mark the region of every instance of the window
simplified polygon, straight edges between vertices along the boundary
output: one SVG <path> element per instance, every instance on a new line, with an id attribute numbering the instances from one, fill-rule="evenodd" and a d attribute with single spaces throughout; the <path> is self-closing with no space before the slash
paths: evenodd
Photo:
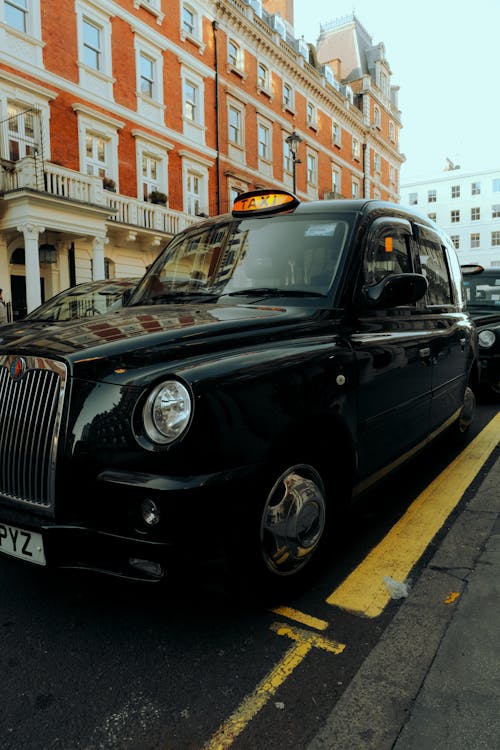
<path id="1" fill-rule="evenodd" d="M 119 125 L 114 118 L 102 114 L 96 117 L 89 115 L 87 106 L 74 103 L 73 110 L 77 113 L 78 121 L 80 171 L 89 175 L 103 178 L 107 177 L 116 181 L 118 176 L 118 129 Z M 141 166 L 137 163 L 137 169 Z"/>
<path id="2" fill-rule="evenodd" d="M 185 33 L 190 36 L 195 36 L 196 26 L 196 17 L 194 11 L 188 6 L 184 5 L 182 11 L 182 28 Z"/>
<path id="3" fill-rule="evenodd" d="M 36 154 L 38 149 L 37 142 L 39 140 L 40 124 L 40 115 L 37 109 L 25 106 L 12 102 L 8 102 L 7 109 L 8 120 L 7 121 L 8 145 L 8 153 L 7 158 L 12 161 L 17 161 L 26 156 L 31 156 Z"/>
<path id="4" fill-rule="evenodd" d="M 395 125 L 393 121 L 389 121 L 389 137 L 392 142 L 395 142 L 396 138 L 396 132 Z"/>
<path id="5" fill-rule="evenodd" d="M 102 29 L 92 21 L 85 18 L 83 20 L 83 62 L 91 68 L 98 71 L 102 69 Z"/>
<path id="6" fill-rule="evenodd" d="M 433 220 L 431 221 L 436 221 L 437 219 L 437 214 L 434 212 L 432 212 L 428 214 L 429 219 Z"/>
<path id="7" fill-rule="evenodd" d="M 292 173 L 293 169 L 293 158 L 291 149 L 289 144 L 285 139 L 283 142 L 283 170 L 289 173 Z"/>
<path id="8" fill-rule="evenodd" d="M 456 185 L 451 187 L 451 196 L 452 198 L 456 198 L 460 197 L 460 186 L 458 185 Z"/>
<path id="9" fill-rule="evenodd" d="M 309 185 L 316 185 L 317 180 L 316 175 L 316 158 L 314 154 L 307 154 L 307 181 Z"/>
<path id="10" fill-rule="evenodd" d="M 335 168 L 332 168 L 332 192 L 339 194 L 341 193 L 341 175 L 339 170 Z"/>
<path id="11" fill-rule="evenodd" d="M 317 181 L 316 172 L 316 159 L 315 155 L 309 153 L 307 156 L 307 180 L 308 184 L 315 185 Z"/>
<path id="12" fill-rule="evenodd" d="M 493 231 L 491 234 L 491 245 L 492 247 L 496 247 L 500 246 L 500 231 Z"/>
<path id="13" fill-rule="evenodd" d="M 270 129 L 266 126 L 260 123 L 259 122 L 258 129 L 258 154 L 259 158 L 269 161 L 270 159 Z"/>
<path id="14" fill-rule="evenodd" d="M 480 186 L 480 182 L 473 182 L 471 185 L 471 194 L 474 195 L 479 195 L 481 191 Z"/>
<path id="15" fill-rule="evenodd" d="M 140 53 L 139 59 L 140 65 L 140 92 L 153 99 L 153 97 L 155 78 L 155 65 L 154 61 L 143 53 Z"/>
<path id="16" fill-rule="evenodd" d="M 396 181 L 396 171 L 394 167 L 394 166 L 391 165 L 389 169 L 389 175 L 390 183 L 394 185 Z"/>
<path id="17" fill-rule="evenodd" d="M 460 222 L 460 210 L 452 210 L 450 215 L 450 219 L 451 223 L 456 223 Z"/>
<path id="18" fill-rule="evenodd" d="M 378 128 L 380 128 L 381 124 L 381 117 L 380 110 L 378 107 L 374 107 L 374 126 Z"/>
<path id="19" fill-rule="evenodd" d="M 430 237 L 430 233 L 425 232 L 419 243 L 420 247 L 420 259 L 422 271 L 428 282 L 428 289 L 425 298 L 426 303 L 431 306 L 436 305 L 444 305 L 451 304 L 453 299 L 447 261 L 444 248 L 439 242 L 438 238 L 434 239 Z"/>
<path id="20" fill-rule="evenodd" d="M 354 138 L 353 137 L 352 144 L 352 157 L 355 161 L 360 159 L 360 143 L 358 139 Z"/>
<path id="21" fill-rule="evenodd" d="M 146 200 L 152 200 L 149 195 L 154 191 L 165 194 L 168 198 L 168 150 L 153 140 L 154 141 L 150 141 L 145 133 L 136 132 L 135 137 L 136 143 L 137 185 L 137 196 Z M 162 200 L 158 196 L 155 200 Z"/>
<path id="22" fill-rule="evenodd" d="M 200 176 L 193 173 L 188 173 L 187 178 L 187 192 L 186 190 L 187 213 L 191 215 L 199 215 L 201 212 L 201 188 L 202 188 Z"/>
<path id="23" fill-rule="evenodd" d="M 263 63 L 259 63 L 258 68 L 257 82 L 258 88 L 268 93 L 270 87 L 270 83 L 269 72 L 267 68 Z"/>
<path id="24" fill-rule="evenodd" d="M 492 205 L 492 218 L 499 218 L 500 216 L 500 204 L 496 204 Z"/>
<path id="25" fill-rule="evenodd" d="M 192 122 L 198 122 L 199 117 L 198 112 L 198 90 L 195 84 L 194 84 L 189 81 L 184 81 L 184 115 L 186 119 Z"/>
<path id="26" fill-rule="evenodd" d="M 307 124 L 309 127 L 316 128 L 317 126 L 317 113 L 315 105 L 311 102 L 308 102 L 306 110 Z"/>
<path id="27" fill-rule="evenodd" d="M 243 63 L 243 55 L 242 50 L 240 46 L 237 42 L 232 39 L 229 39 L 227 48 L 228 52 L 228 64 L 234 69 L 238 71 L 243 71 L 244 66 Z"/>
<path id="28" fill-rule="evenodd" d="M 359 182 L 355 179 L 352 179 L 351 188 L 351 195 L 353 199 L 355 199 L 359 198 L 360 192 L 359 186 Z"/>
<path id="29" fill-rule="evenodd" d="M 416 193 L 410 193 L 409 196 L 409 205 L 417 205 L 418 203 L 418 194 Z"/>
<path id="30" fill-rule="evenodd" d="M 28 0 L 5 0 L 4 5 L 4 20 L 7 25 L 20 31 L 26 33 L 28 30 Z"/>
<path id="31" fill-rule="evenodd" d="M 161 186 L 159 181 L 160 175 L 160 162 L 158 159 L 143 153 L 142 158 L 142 191 L 144 200 L 147 200 L 149 195 L 153 191 L 160 191 Z"/>
<path id="32" fill-rule="evenodd" d="M 283 83 L 283 108 L 293 112 L 294 104 L 294 93 L 292 88 L 288 83 Z"/>
<path id="33" fill-rule="evenodd" d="M 339 123 L 335 121 L 332 121 L 332 141 L 333 145 L 341 146 L 341 129 Z"/>
<path id="34" fill-rule="evenodd" d="M 496 178 L 492 180 L 492 188 L 493 192 L 500 192 L 500 178 Z"/>
<path id="35" fill-rule="evenodd" d="M 91 132 L 87 132 L 85 141 L 86 171 L 88 175 L 98 176 L 102 177 L 109 176 L 108 169 L 108 160 L 107 156 L 108 148 L 108 140 L 97 134 Z"/>
<path id="36" fill-rule="evenodd" d="M 455 248 L 455 249 L 459 249 L 460 245 L 460 239 L 459 235 L 452 235 L 450 238 Z"/>
<path id="37" fill-rule="evenodd" d="M 470 236 L 470 246 L 472 249 L 475 248 L 479 248 L 480 246 L 480 234 L 478 233 L 472 233 Z"/>
<path id="38" fill-rule="evenodd" d="M 476 207 L 471 209 L 471 220 L 474 221 L 480 220 L 480 208 L 478 207 Z"/>
<path id="39" fill-rule="evenodd" d="M 389 275 L 394 274 L 407 273 L 412 271 L 411 261 L 409 251 L 409 236 L 398 227 L 386 221 L 382 223 L 376 221 L 374 229 L 369 239 L 363 265 L 364 280 L 367 285 L 372 285 L 376 284 Z"/>
<path id="40" fill-rule="evenodd" d="M 234 144 L 241 145 L 242 140 L 241 137 L 241 112 L 233 106 L 229 106 L 228 115 L 229 120 L 228 124 L 229 134 L 229 141 Z"/>
<path id="41" fill-rule="evenodd" d="M 436 202 L 437 198 L 437 191 L 434 189 L 432 189 L 428 191 L 428 202 L 431 203 Z"/>
<path id="42" fill-rule="evenodd" d="M 380 173 L 381 171 L 381 158 L 379 154 L 374 154 L 374 167 L 375 173 Z"/>

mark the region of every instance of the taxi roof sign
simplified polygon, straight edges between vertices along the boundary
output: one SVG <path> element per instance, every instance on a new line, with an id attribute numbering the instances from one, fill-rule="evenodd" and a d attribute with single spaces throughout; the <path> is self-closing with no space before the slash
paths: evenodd
<path id="1" fill-rule="evenodd" d="M 292 193 L 278 189 L 260 189 L 254 191 L 246 192 L 239 195 L 234 201 L 232 213 L 235 217 L 247 217 L 250 215 L 266 215 L 281 212 L 289 211 L 297 207 L 301 201 Z"/>

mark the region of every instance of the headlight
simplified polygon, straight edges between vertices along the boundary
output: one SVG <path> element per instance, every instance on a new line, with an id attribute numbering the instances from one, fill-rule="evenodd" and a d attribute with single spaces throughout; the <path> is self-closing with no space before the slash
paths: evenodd
<path id="1" fill-rule="evenodd" d="M 483 348 L 490 348 L 494 344 L 496 339 L 495 332 L 491 330 L 486 329 L 479 332 L 478 337 L 479 345 Z"/>
<path id="2" fill-rule="evenodd" d="M 175 440 L 184 432 L 188 425 L 191 416 L 192 408 L 191 396 L 187 388 L 177 380 L 168 380 L 155 387 L 148 397 L 143 410 L 143 421 L 146 434 L 154 443 L 167 444 Z"/>

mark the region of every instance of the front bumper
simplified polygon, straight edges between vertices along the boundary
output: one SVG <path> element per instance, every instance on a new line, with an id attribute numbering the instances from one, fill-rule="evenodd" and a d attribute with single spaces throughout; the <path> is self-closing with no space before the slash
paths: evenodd
<path id="1" fill-rule="evenodd" d="M 43 517 L 31 509 L 21 508 L 11 502 L 2 507 L 0 500 L 0 523 L 19 529 L 41 534 L 47 568 L 78 569 L 97 572 L 133 580 L 158 581 L 186 568 L 220 556 L 228 523 L 235 523 L 234 501 L 238 502 L 255 472 L 255 467 L 242 467 L 224 473 L 187 477 L 166 477 L 141 473 L 110 471 L 104 472 L 99 476 L 96 491 L 88 501 L 84 520 L 81 512 L 69 521 Z M 141 503 L 147 498 L 152 499 L 160 509 L 161 520 L 157 527 L 149 528 L 140 518 Z M 232 503 L 232 512 L 228 512 L 228 503 Z M 11 559 L 23 560 L 22 556 Z"/>

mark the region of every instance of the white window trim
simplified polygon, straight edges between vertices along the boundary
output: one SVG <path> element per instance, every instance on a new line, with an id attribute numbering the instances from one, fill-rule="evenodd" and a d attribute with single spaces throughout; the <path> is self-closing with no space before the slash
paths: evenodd
<path id="1" fill-rule="evenodd" d="M 272 122 L 262 117 L 258 116 L 257 119 L 257 155 L 259 160 L 267 164 L 271 164 L 273 160 L 273 129 Z M 259 154 L 259 127 L 265 128 L 268 132 L 269 139 L 267 144 L 268 148 L 268 156 L 264 157 Z"/>
<path id="2" fill-rule="evenodd" d="M 156 21 L 158 25 L 161 25 L 164 19 L 165 15 L 161 10 L 160 4 L 160 0 L 134 0 L 134 8 L 137 9 L 140 7 L 144 8 L 156 17 Z"/>
<path id="3" fill-rule="evenodd" d="M 317 188 L 318 184 L 318 156 L 317 152 L 311 150 L 307 150 L 306 157 L 306 177 L 308 186 L 312 187 Z M 314 172 L 312 176 L 313 178 L 311 181 L 309 178 L 309 158 L 312 158 L 314 161 Z"/>
<path id="4" fill-rule="evenodd" d="M 272 101 L 272 75 L 270 66 L 266 62 L 262 60 L 257 60 L 257 89 L 258 93 L 261 93 L 268 97 Z M 259 82 L 259 69 L 262 65 L 266 72 L 266 81 L 264 87 Z"/>
<path id="5" fill-rule="evenodd" d="M 7 106 L 8 100 L 20 105 L 26 105 L 27 109 L 35 106 L 40 112 L 40 119 L 41 135 L 44 147 L 44 157 L 49 160 L 51 154 L 50 137 L 50 107 L 49 102 L 56 98 L 56 94 L 35 83 L 31 87 L 29 81 L 25 80 L 18 76 L 0 70 L 0 119 L 7 129 Z M 8 149 L 8 139 L 4 137 L 2 141 L 5 149 Z M 4 158 L 8 158 L 8 154 L 0 154 Z"/>
<path id="6" fill-rule="evenodd" d="M 240 42 L 232 37 L 228 37 L 227 42 L 226 54 L 227 64 L 227 71 L 235 73 L 243 79 L 247 79 L 244 62 L 245 58 L 244 51 Z M 236 64 L 235 64 L 229 60 L 229 46 L 231 42 L 237 49 Z"/>
<path id="7" fill-rule="evenodd" d="M 319 130 L 318 129 L 318 111 L 316 106 L 314 102 L 308 101 L 306 105 L 306 116 L 307 126 L 315 131 Z M 308 112 L 309 107 L 313 108 L 312 109 L 312 115 L 309 115 Z"/>
<path id="8" fill-rule="evenodd" d="M 32 61 L 25 58 L 27 48 L 33 57 L 33 62 L 39 67 L 43 67 L 43 57 L 42 53 L 43 47 L 41 24 L 40 4 L 40 0 L 28 0 L 27 17 L 27 31 L 22 31 L 7 24 L 4 20 L 4 0 L 0 4 L 0 48 L 4 54 L 27 63 Z"/>
<path id="9" fill-rule="evenodd" d="M 77 31 L 78 53 L 77 65 L 80 71 L 80 83 L 82 83 L 82 74 L 85 73 L 89 76 L 97 78 L 110 85 L 114 83 L 112 75 L 112 56 L 111 35 L 112 29 L 110 17 L 97 9 L 93 4 L 88 3 L 83 0 L 76 0 L 75 8 L 77 19 Z M 102 39 L 103 43 L 102 52 L 102 68 L 97 70 L 83 63 L 84 55 L 83 22 L 85 18 L 94 23 L 102 29 Z"/>
<path id="10" fill-rule="evenodd" d="M 198 129 L 204 135 L 206 129 L 205 124 L 204 93 L 204 82 L 202 77 L 191 68 L 182 65 L 181 72 L 182 111 L 182 117 L 184 125 Z M 184 97 L 185 87 L 185 83 L 189 83 L 195 87 L 198 93 L 197 111 L 197 116 L 194 121 L 185 117 L 184 110 L 184 105 L 185 101 Z"/>
<path id="11" fill-rule="evenodd" d="M 288 112 L 292 114 L 296 114 L 295 105 L 295 91 L 294 87 L 287 79 L 282 82 L 282 110 Z M 283 96 L 285 84 L 289 87 L 291 94 L 291 99 L 290 103 L 285 103 Z"/>
<path id="12" fill-rule="evenodd" d="M 118 167 L 118 130 L 124 126 L 124 123 L 107 116 L 100 113 L 95 113 L 84 105 L 75 104 L 72 108 L 76 111 L 78 118 L 78 130 L 80 171 L 85 172 L 84 166 L 87 162 L 86 151 L 86 136 L 88 132 L 104 139 L 109 143 L 109 157 L 106 165 L 109 171 L 108 176 L 116 182 L 118 191 L 119 172 Z"/>
<path id="13" fill-rule="evenodd" d="M 228 97 L 227 102 L 227 112 L 228 134 L 228 142 L 232 147 L 239 148 L 243 150 L 245 149 L 245 107 L 239 103 L 239 102 Z M 229 113 L 231 108 L 239 112 L 240 118 L 240 140 L 236 142 L 229 139 L 229 130 L 230 122 Z"/>
<path id="14" fill-rule="evenodd" d="M 133 130 L 132 135 L 136 140 L 136 163 L 137 185 L 137 195 L 139 199 L 142 198 L 142 159 L 143 155 L 156 159 L 160 164 L 159 190 L 169 196 L 168 183 L 168 152 L 174 148 L 173 144 L 165 144 L 164 142 L 138 130 Z"/>
<path id="15" fill-rule="evenodd" d="M 203 15 L 202 8 L 197 3 L 192 0 L 188 2 L 181 0 L 180 5 L 180 36 L 182 41 L 189 41 L 198 47 L 200 55 L 205 51 L 206 45 L 203 40 L 202 34 L 203 30 Z M 190 33 L 185 30 L 183 24 L 183 9 L 185 8 L 189 9 L 192 13 L 194 18 L 194 28 L 193 33 Z"/>
<path id="16" fill-rule="evenodd" d="M 188 213 L 187 196 L 187 182 L 188 174 L 194 174 L 198 176 L 201 181 L 202 187 L 202 192 L 200 195 L 200 205 L 202 213 L 209 214 L 208 191 L 208 181 L 209 167 L 213 166 L 212 162 L 202 159 L 197 158 L 190 152 L 180 150 L 179 153 L 182 159 L 182 188 L 184 203 L 183 209 L 185 213 Z"/>
<path id="17" fill-rule="evenodd" d="M 164 110 L 163 79 L 163 59 L 162 50 L 148 42 L 136 33 L 134 41 L 136 64 L 136 85 L 137 99 L 152 104 L 157 105 Z M 140 61 L 141 54 L 151 59 L 154 65 L 153 96 L 151 97 L 142 92 L 140 84 L 141 80 Z"/>

